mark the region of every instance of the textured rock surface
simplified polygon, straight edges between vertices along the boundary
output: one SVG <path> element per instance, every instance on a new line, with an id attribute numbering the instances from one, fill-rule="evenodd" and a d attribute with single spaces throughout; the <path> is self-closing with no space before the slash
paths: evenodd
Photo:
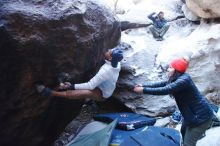
<path id="1" fill-rule="evenodd" d="M 196 15 L 190 10 L 189 9 L 185 3 L 182 7 L 182 10 L 186 18 L 191 21 L 198 21 L 201 19 Z"/>
<path id="2" fill-rule="evenodd" d="M 220 5 L 220 1 L 218 0 L 201 0 L 203 1 L 199 0 L 186 0 L 186 4 L 190 10 L 198 16 L 204 18 L 215 18 L 220 17 L 220 11 L 219 9 Z"/>
<path id="3" fill-rule="evenodd" d="M 99 5 L 87 0 L 50 0 L 46 1 L 40 0 L 36 1 L 20 0 L 4 0 L 0 2 L 0 70 L 1 68 L 0 77 L 0 120 L 0 145 L 18 145 L 50 145 L 53 139 L 78 112 L 81 106 L 81 102 L 62 100 L 64 99 L 53 99 L 40 97 L 34 92 L 33 83 L 39 80 L 52 87 L 55 85 L 55 79 L 58 73 L 63 71 L 68 72 L 75 77 L 76 81 L 86 81 L 99 66 L 103 56 L 103 52 L 117 45 L 120 37 L 120 25 L 108 10 Z"/>
<path id="4" fill-rule="evenodd" d="M 217 104 L 220 104 L 220 87 L 219 83 L 220 79 L 220 47 L 218 47 L 218 50 L 214 50 L 210 49 L 211 50 L 207 53 L 208 52 L 203 52 L 203 53 L 193 58 L 191 62 L 190 63 L 190 69 L 189 71 L 199 88 L 206 96 L 209 100 Z M 215 41 L 216 42 L 220 42 L 220 39 L 217 40 L 213 40 L 207 47 L 213 45 L 214 48 Z"/>
<path id="5" fill-rule="evenodd" d="M 124 43 L 122 44 L 126 50 L 124 50 L 124 54 L 125 58 L 123 63 L 122 61 L 122 69 L 120 73 L 120 77 L 116 91 L 114 95 L 117 99 L 121 100 L 124 104 L 135 112 L 141 114 L 155 117 L 156 116 L 163 116 L 168 115 L 174 111 L 175 109 L 175 101 L 171 98 L 168 96 L 154 96 L 150 95 L 138 94 L 134 93 L 133 90 L 135 84 L 145 83 L 145 82 L 161 80 L 161 78 L 163 78 L 161 73 L 156 71 L 155 64 L 154 64 L 157 51 L 155 44 L 158 45 L 161 45 L 150 37 L 146 39 L 149 39 L 147 49 L 139 50 L 137 51 L 138 48 L 133 48 L 127 44 Z M 132 32 L 130 32 L 131 34 L 132 36 Z"/>

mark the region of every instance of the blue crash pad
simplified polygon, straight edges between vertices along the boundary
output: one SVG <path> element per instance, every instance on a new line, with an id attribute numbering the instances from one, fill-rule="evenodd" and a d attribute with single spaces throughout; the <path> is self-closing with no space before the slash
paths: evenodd
<path id="1" fill-rule="evenodd" d="M 133 130 L 147 125 L 148 126 L 154 125 L 156 121 L 156 119 L 155 118 L 147 117 L 143 115 L 131 113 L 124 112 L 126 113 L 113 113 L 103 114 L 99 114 L 95 116 L 94 115 L 94 120 L 95 120 L 108 123 L 112 122 L 113 120 L 117 119 L 118 121 L 116 128 L 118 129 L 125 130 Z"/>

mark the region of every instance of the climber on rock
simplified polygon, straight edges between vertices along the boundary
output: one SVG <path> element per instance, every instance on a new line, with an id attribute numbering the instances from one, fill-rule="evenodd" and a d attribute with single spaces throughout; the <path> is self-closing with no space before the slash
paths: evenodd
<path id="1" fill-rule="evenodd" d="M 120 62 L 123 58 L 123 54 L 122 50 L 117 47 L 107 51 L 105 54 L 105 64 L 101 66 L 101 67 L 96 75 L 89 81 L 85 83 L 75 84 L 71 84 L 70 82 L 66 82 L 59 85 L 61 89 L 66 89 L 66 91 L 56 91 L 51 89 L 47 87 L 42 84 L 37 84 L 36 87 L 37 92 L 44 96 L 63 97 L 63 98 L 74 99 L 87 99 L 89 98 L 97 101 L 101 101 L 110 97 L 113 93 L 116 87 L 116 83 L 118 79 L 120 70 L 121 70 Z"/>

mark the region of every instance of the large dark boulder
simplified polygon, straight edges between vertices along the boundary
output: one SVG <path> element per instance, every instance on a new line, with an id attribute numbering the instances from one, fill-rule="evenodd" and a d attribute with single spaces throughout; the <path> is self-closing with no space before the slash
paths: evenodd
<path id="1" fill-rule="evenodd" d="M 59 133 L 63 130 L 67 123 L 71 121 L 77 114 L 81 106 L 81 102 L 67 100 L 56 98 L 44 98 L 36 94 L 33 85 L 36 81 L 42 81 L 49 86 L 54 87 L 57 74 L 61 72 L 69 72 L 76 80 L 81 82 L 86 80 L 91 77 L 101 64 L 103 57 L 103 53 L 108 49 L 116 46 L 120 38 L 120 25 L 106 8 L 89 0 L 31 0 L 2 0 L 0 3 L 0 53 L 0 110 L 0 144 L 5 146 L 10 145 L 23 146 L 27 145 L 31 146 L 38 145 L 50 145 Z"/>

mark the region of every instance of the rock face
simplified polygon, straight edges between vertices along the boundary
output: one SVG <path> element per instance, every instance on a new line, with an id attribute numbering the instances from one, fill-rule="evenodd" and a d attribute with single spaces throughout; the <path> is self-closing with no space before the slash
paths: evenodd
<path id="1" fill-rule="evenodd" d="M 67 123 L 74 118 L 81 106 L 81 102 L 72 101 L 68 101 L 61 99 L 56 99 L 44 98 L 36 94 L 33 87 L 34 82 L 38 81 L 42 81 L 46 84 L 52 87 L 55 85 L 55 79 L 58 73 L 63 72 L 68 72 L 75 77 L 75 81 L 86 81 L 100 65 L 104 52 L 108 49 L 116 46 L 120 38 L 120 25 L 108 10 L 96 3 L 86 0 L 50 0 L 46 1 L 40 0 L 36 1 L 20 0 L 3 0 L 0 4 L 0 66 L 1 70 L 0 75 L 0 120 L 0 145 L 24 145 L 50 145 L 50 142 L 54 141 L 54 136 L 61 132 Z"/>
<path id="2" fill-rule="evenodd" d="M 198 0 L 186 0 L 186 4 L 190 10 L 198 16 L 204 18 L 215 18 L 220 17 L 220 11 L 219 9 L 220 5 L 220 1 L 218 0 L 208 0 L 206 1 L 202 0 L 204 1 Z"/>
<path id="3" fill-rule="evenodd" d="M 210 49 L 211 50 L 207 53 L 204 52 L 202 53 L 198 56 L 194 57 L 190 63 L 190 73 L 197 84 L 199 88 L 206 96 L 209 100 L 215 103 L 220 105 L 220 87 L 219 83 L 220 77 L 219 78 L 220 70 L 220 47 L 217 47 L 218 50 L 214 50 Z M 207 47 L 211 45 L 211 43 L 214 47 L 215 45 L 216 40 L 213 40 Z M 217 41 L 220 42 L 220 40 Z M 204 68 L 206 69 L 201 69 Z"/>
<path id="4" fill-rule="evenodd" d="M 154 67 L 155 56 L 157 52 L 157 45 L 161 45 L 155 41 L 150 37 L 144 41 L 149 42 L 147 46 L 148 48 L 146 49 L 135 51 L 139 48 L 133 48 L 126 43 L 120 44 L 124 46 L 121 48 L 128 48 L 124 52 L 124 60 L 122 63 L 122 70 L 121 70 L 117 88 L 114 96 L 122 102 L 128 107 L 136 113 L 137 113 L 154 117 L 159 116 L 165 116 L 171 114 L 175 109 L 175 101 L 168 96 L 155 96 L 144 94 L 137 94 L 133 92 L 134 85 L 139 84 L 143 84 L 147 82 L 156 81 L 162 80 L 161 73 L 156 72 L 155 65 Z"/>
<path id="5" fill-rule="evenodd" d="M 197 16 L 190 10 L 189 9 L 185 3 L 182 7 L 182 10 L 186 18 L 191 21 L 199 21 L 200 20 L 198 16 Z"/>

